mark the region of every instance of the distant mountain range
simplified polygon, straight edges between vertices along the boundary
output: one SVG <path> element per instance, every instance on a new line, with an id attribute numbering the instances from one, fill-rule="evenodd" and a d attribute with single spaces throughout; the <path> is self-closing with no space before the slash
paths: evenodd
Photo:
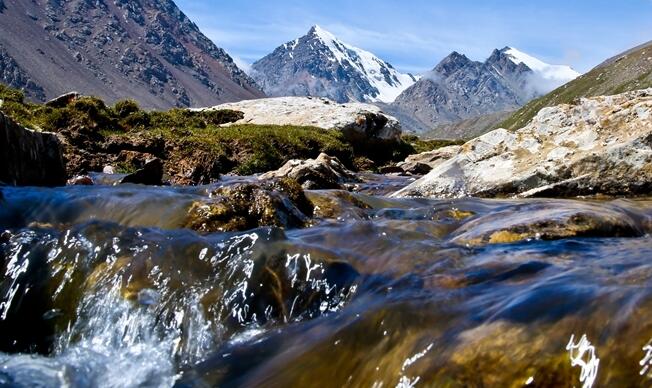
<path id="1" fill-rule="evenodd" d="M 270 54 L 259 60 L 252 65 L 251 75 L 269 96 L 314 96 L 327 97 L 338 102 L 356 101 L 361 102 L 391 102 L 404 90 L 416 82 L 417 78 L 409 74 L 400 73 L 389 64 L 369 52 L 343 42 L 321 27 L 313 26 L 306 35 L 284 44 L 277 48 Z"/>
<path id="2" fill-rule="evenodd" d="M 376 103 L 389 113 L 399 118 L 406 129 L 421 133 L 434 131 L 433 136 L 447 137 L 445 131 L 453 131 L 456 137 L 460 134 L 450 126 L 463 122 L 470 123 L 474 128 L 471 132 L 483 131 L 485 127 L 496 123 L 529 101 L 579 76 L 570 66 L 551 65 L 511 47 L 495 50 L 485 62 L 476 62 L 457 52 L 452 53 L 438 64 L 433 70 L 421 76 L 400 73 L 392 65 L 369 52 L 345 43 L 321 27 L 314 25 L 306 35 L 281 45 L 271 53 L 253 64 L 250 74 L 269 96 L 314 96 L 327 97 L 339 102 L 355 101 Z"/>
<path id="3" fill-rule="evenodd" d="M 550 65 L 510 47 L 506 47 L 500 50 L 494 50 L 485 62 L 472 61 L 464 55 L 454 52 L 442 60 L 437 66 L 399 96 L 388 110 L 400 115 L 409 115 L 422 123 L 421 128 L 417 125 L 412 129 L 418 132 L 426 132 L 435 137 L 464 137 L 477 135 L 491 125 L 529 101 L 579 76 L 579 74 L 568 66 Z M 457 124 L 466 121 L 463 127 L 469 129 L 468 133 L 450 133 Z"/>
<path id="4" fill-rule="evenodd" d="M 256 98 L 264 96 L 253 80 L 237 67 L 230 56 L 201 33 L 195 24 L 188 19 L 171 0 L 18 0 L 0 1 L 0 82 L 23 89 L 31 99 L 42 101 L 73 90 L 86 94 L 96 95 L 110 102 L 126 98 L 134 98 L 147 108 L 168 108 L 174 106 L 209 106 L 224 102 Z"/>

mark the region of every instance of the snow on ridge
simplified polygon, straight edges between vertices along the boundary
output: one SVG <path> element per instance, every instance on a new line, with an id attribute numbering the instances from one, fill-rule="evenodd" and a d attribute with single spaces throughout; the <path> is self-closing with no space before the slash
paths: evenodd
<path id="1" fill-rule="evenodd" d="M 317 25 L 313 26 L 314 34 L 333 52 L 334 60 L 340 63 L 347 62 L 366 78 L 373 87 L 378 90 L 378 95 L 374 96 L 366 96 L 370 102 L 382 102 L 391 103 L 406 89 L 416 82 L 411 75 L 400 73 L 384 61 L 380 59 L 370 52 L 348 44 L 341 41 L 328 31 Z M 387 81 L 383 71 L 389 74 L 390 82 Z"/>
<path id="2" fill-rule="evenodd" d="M 527 66 L 543 79 L 548 80 L 560 86 L 582 75 L 567 65 L 551 65 L 516 49 L 511 47 L 508 47 L 502 50 L 516 64 L 522 63 Z"/>

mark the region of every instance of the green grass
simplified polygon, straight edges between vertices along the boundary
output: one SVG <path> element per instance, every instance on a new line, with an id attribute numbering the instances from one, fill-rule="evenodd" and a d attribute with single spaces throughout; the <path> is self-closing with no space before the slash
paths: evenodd
<path id="1" fill-rule="evenodd" d="M 456 142 L 419 139 L 415 136 L 407 136 L 398 142 L 374 143 L 364 142 L 350 143 L 340 131 L 309 127 L 262 125 L 222 125 L 242 119 L 243 114 L 232 110 L 198 111 L 183 109 L 173 109 L 166 111 L 144 111 L 134 100 L 122 100 L 110 107 L 96 97 L 80 97 L 64 107 L 59 108 L 26 102 L 22 92 L 0 85 L 0 98 L 4 101 L 0 110 L 26 127 L 53 132 L 70 131 L 83 127 L 97 134 L 97 138 L 106 140 L 113 139 L 125 143 L 141 141 L 150 138 L 162 138 L 165 142 L 167 152 L 157 156 L 172 164 L 197 157 L 218 162 L 221 173 L 231 172 L 246 175 L 277 169 L 290 159 L 300 159 L 315 158 L 322 152 L 338 158 L 349 168 L 364 167 L 379 167 L 386 164 L 403 160 L 410 154 L 427 151 Z M 133 171 L 133 166 L 120 164 L 119 171 Z"/>
<path id="2" fill-rule="evenodd" d="M 337 157 L 345 164 L 352 165 L 354 153 L 352 146 L 347 143 L 339 131 L 308 127 L 263 125 L 234 125 L 222 127 L 208 126 L 204 128 L 189 128 L 182 132 L 165 127 L 160 127 L 147 130 L 144 136 L 162 137 L 178 147 L 179 156 L 187 157 L 198 151 L 206 153 L 213 159 L 222 161 L 226 172 L 230 171 L 242 175 L 248 175 L 278 168 L 290 159 L 303 159 L 317 157 L 321 151 Z"/>

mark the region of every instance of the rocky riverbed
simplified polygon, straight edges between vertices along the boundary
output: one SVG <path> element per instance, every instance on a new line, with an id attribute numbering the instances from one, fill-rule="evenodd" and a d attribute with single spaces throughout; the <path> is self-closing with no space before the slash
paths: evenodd
<path id="1" fill-rule="evenodd" d="M 646 350 L 652 334 L 649 318 L 651 305 L 652 205 L 652 199 L 574 200 L 394 199 L 384 196 L 411 178 L 361 176 L 357 194 L 343 190 L 274 190 L 254 177 L 228 178 L 217 185 L 196 187 L 96 186 L 71 186 L 60 188 L 2 188 L 0 215 L 0 268 L 3 275 L 0 285 L 0 384 L 16 386 L 307 386 L 525 386 L 579 386 L 589 378 L 604 386 L 640 386 L 648 383 Z M 232 222 L 241 214 L 254 214 L 258 224 Z M 212 214 L 198 212 L 201 206 L 219 209 Z M 237 199 L 249 201 L 250 207 L 239 209 Z M 218 215 L 231 212 L 225 224 Z M 97 183 L 111 177 L 94 176 Z"/>

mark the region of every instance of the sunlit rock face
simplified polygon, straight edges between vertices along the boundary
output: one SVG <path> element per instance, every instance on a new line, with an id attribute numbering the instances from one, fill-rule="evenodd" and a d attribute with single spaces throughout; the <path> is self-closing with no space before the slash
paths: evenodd
<path id="1" fill-rule="evenodd" d="M 613 96 L 605 96 L 581 99 L 575 105 L 561 105 L 544 109 L 525 127 L 513 132 L 499 128 L 464 144 L 460 153 L 434 168 L 428 175 L 396 193 L 395 196 L 433 196 L 452 197 L 475 196 L 516 195 L 527 197 L 534 196 L 571 196 L 593 194 L 629 195 L 650 193 L 652 176 L 652 88 Z"/>

